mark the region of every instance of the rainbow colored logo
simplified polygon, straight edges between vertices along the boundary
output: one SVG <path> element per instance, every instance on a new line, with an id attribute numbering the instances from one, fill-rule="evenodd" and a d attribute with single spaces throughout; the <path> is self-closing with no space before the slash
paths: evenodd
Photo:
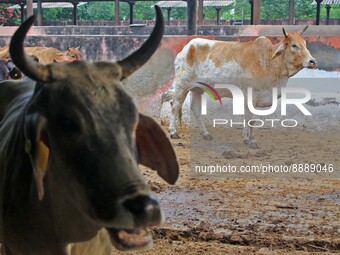
<path id="1" fill-rule="evenodd" d="M 202 85 L 206 87 L 204 90 L 204 92 L 208 94 L 211 99 L 213 100 L 214 104 L 216 104 L 216 97 L 219 101 L 221 106 L 222 106 L 222 102 L 221 97 L 217 91 L 211 86 L 202 82 L 197 82 L 197 83 Z"/>

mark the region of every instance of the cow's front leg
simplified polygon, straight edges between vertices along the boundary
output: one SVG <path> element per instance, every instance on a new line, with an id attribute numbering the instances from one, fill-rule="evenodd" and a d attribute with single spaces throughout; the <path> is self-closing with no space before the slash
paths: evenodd
<path id="1" fill-rule="evenodd" d="M 208 132 L 205 126 L 203 121 L 201 112 L 202 98 L 202 90 L 198 88 L 196 88 L 192 90 L 192 93 L 191 108 L 197 122 L 199 128 L 201 132 L 202 137 L 206 140 L 211 140 L 213 139 L 212 135 Z"/>
<path id="2" fill-rule="evenodd" d="M 248 126 L 246 122 L 244 129 L 243 130 L 243 140 L 244 144 L 248 144 L 247 145 L 249 144 L 250 130 L 249 126 Z"/>
<path id="3" fill-rule="evenodd" d="M 249 147 L 252 149 L 257 149 L 259 148 L 255 139 L 254 134 L 254 129 L 253 127 L 254 121 L 250 121 L 248 126 L 248 123 L 246 124 L 248 127 L 249 131 Z"/>
<path id="4" fill-rule="evenodd" d="M 243 131 L 243 142 L 248 145 L 249 145 L 249 148 L 253 149 L 257 149 L 259 148 L 257 144 L 256 140 L 254 136 L 254 128 L 252 127 L 254 123 L 254 121 L 251 121 L 253 114 L 248 110 L 246 110 L 245 117 L 245 125 Z M 247 109 L 247 108 L 248 107 L 244 108 Z"/>

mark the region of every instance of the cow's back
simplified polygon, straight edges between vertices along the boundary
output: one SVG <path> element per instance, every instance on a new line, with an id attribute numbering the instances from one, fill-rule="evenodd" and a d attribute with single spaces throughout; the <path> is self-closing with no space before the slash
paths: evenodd
<path id="1" fill-rule="evenodd" d="M 177 56 L 175 62 L 176 77 L 181 73 L 191 77 L 192 78 L 242 78 L 251 78 L 264 71 L 266 72 L 269 61 L 270 47 L 272 44 L 268 38 L 260 37 L 254 41 L 248 42 L 229 42 L 212 40 L 197 38 L 190 41 Z"/>
<path id="2" fill-rule="evenodd" d="M 28 55 L 32 55 L 37 57 L 39 59 L 39 63 L 44 64 L 48 64 L 53 63 L 54 60 L 56 55 L 60 53 L 60 51 L 54 48 L 48 47 L 25 47 L 25 51 Z"/>

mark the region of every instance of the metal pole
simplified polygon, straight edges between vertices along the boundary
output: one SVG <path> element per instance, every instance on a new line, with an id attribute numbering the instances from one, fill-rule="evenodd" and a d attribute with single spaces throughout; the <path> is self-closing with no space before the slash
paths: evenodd
<path id="1" fill-rule="evenodd" d="M 119 0 L 115 0 L 115 26 L 119 26 Z"/>
<path id="2" fill-rule="evenodd" d="M 320 12 L 321 2 L 324 0 L 315 0 L 317 4 L 316 15 L 316 25 L 319 25 L 320 23 Z"/>
<path id="3" fill-rule="evenodd" d="M 198 13 L 198 23 L 199 25 L 203 25 L 203 21 L 204 17 L 202 16 L 204 16 L 203 7 L 203 0 L 199 0 Z"/>
<path id="4" fill-rule="evenodd" d="M 71 3 L 73 4 L 73 25 L 77 25 L 77 5 L 80 3 L 76 2 Z"/>
<path id="5" fill-rule="evenodd" d="M 254 11 L 253 16 L 253 21 L 254 25 L 259 25 L 261 23 L 260 16 L 260 9 L 261 1 L 259 0 L 253 0 L 253 7 Z"/>
<path id="6" fill-rule="evenodd" d="M 220 12 L 221 8 L 218 7 L 214 8 L 216 9 L 216 25 L 220 25 Z"/>
<path id="7" fill-rule="evenodd" d="M 37 24 L 38 26 L 42 26 L 43 24 L 43 17 L 42 4 L 42 0 L 37 0 Z"/>
<path id="8" fill-rule="evenodd" d="M 130 25 L 133 24 L 134 20 L 133 21 L 134 7 L 133 9 L 135 2 L 133 1 L 129 1 L 128 3 L 130 7 Z"/>
<path id="9" fill-rule="evenodd" d="M 327 15 L 326 20 L 326 24 L 329 25 L 330 21 L 330 11 L 331 7 L 328 3 L 325 7 L 326 9 L 326 13 Z"/>
<path id="10" fill-rule="evenodd" d="M 251 11 L 250 24 L 253 25 L 254 23 L 254 9 L 253 11 L 254 5 L 253 0 L 249 0 L 249 2 L 251 6 Z"/>
<path id="11" fill-rule="evenodd" d="M 289 0 L 289 17 L 288 24 L 290 25 L 294 25 L 294 15 L 295 17 L 294 8 L 294 0 Z"/>
<path id="12" fill-rule="evenodd" d="M 24 11 L 25 3 L 20 3 L 21 15 L 21 23 L 23 23 L 25 18 L 24 17 Z"/>
<path id="13" fill-rule="evenodd" d="M 26 14 L 27 18 L 33 15 L 33 0 L 26 0 Z"/>
<path id="14" fill-rule="evenodd" d="M 173 8 L 167 8 L 167 22 L 170 27 L 171 13 L 171 9 Z"/>
<path id="15" fill-rule="evenodd" d="M 187 27 L 187 34 L 190 35 L 197 35 L 197 1 L 195 0 L 187 0 L 187 20 L 188 18 Z"/>

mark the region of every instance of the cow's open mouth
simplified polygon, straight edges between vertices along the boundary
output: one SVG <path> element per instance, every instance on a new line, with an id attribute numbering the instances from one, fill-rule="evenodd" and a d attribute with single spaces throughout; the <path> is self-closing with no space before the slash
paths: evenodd
<path id="1" fill-rule="evenodd" d="M 311 69 L 316 69 L 317 67 L 317 65 L 313 64 L 314 65 L 310 65 L 306 68 Z"/>
<path id="2" fill-rule="evenodd" d="M 109 228 L 111 229 L 107 229 L 110 235 L 112 244 L 119 250 L 144 249 L 147 248 L 152 244 L 152 236 L 145 229 L 141 228 L 137 228 L 132 230 L 122 229 L 115 229 Z"/>

